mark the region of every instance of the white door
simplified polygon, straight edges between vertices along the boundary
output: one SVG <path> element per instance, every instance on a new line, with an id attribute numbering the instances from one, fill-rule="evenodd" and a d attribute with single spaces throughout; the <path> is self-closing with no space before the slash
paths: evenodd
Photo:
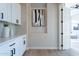
<path id="1" fill-rule="evenodd" d="M 68 8 L 64 5 L 63 6 L 63 49 L 70 49 L 71 47 L 71 43 L 70 34 L 71 30 L 70 32 L 71 26 L 71 18 L 70 13 L 70 9 Z"/>

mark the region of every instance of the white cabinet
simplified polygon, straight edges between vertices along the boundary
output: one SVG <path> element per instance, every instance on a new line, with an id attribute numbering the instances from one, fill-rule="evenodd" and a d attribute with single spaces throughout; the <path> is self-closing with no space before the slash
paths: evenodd
<path id="1" fill-rule="evenodd" d="M 0 46 L 0 56 L 11 56 L 12 55 L 11 52 L 12 52 L 9 46 L 9 44 L 5 43 L 4 45 Z"/>
<path id="2" fill-rule="evenodd" d="M 11 44 L 10 45 L 14 44 L 15 45 L 11 46 L 11 48 L 13 51 L 13 56 L 22 56 L 26 49 L 26 40 L 25 42 L 26 38 L 25 36 L 21 36 L 16 38 L 15 37 L 14 41 L 10 42 Z"/>
<path id="3" fill-rule="evenodd" d="M 0 3 L 0 21 L 12 22 L 11 21 L 11 4 L 9 3 Z"/>
<path id="4" fill-rule="evenodd" d="M 21 36 L 17 38 L 15 38 L 15 44 L 16 42 L 15 46 L 15 50 L 16 54 L 15 52 L 14 56 L 22 56 L 26 49 L 26 36 L 24 35 L 25 36 Z"/>
<path id="5" fill-rule="evenodd" d="M 12 23 L 17 24 L 21 24 L 21 8 L 20 4 L 16 3 L 12 3 Z"/>
<path id="6" fill-rule="evenodd" d="M 10 43 L 10 47 L 13 51 L 13 54 L 11 55 L 16 56 L 20 56 L 20 53 L 22 53 L 21 50 L 22 49 L 21 46 L 21 40 L 19 40 L 19 36 L 18 38 L 15 38 L 13 42 L 12 40 Z"/>
<path id="7" fill-rule="evenodd" d="M 22 37 L 23 45 L 24 49 L 22 50 L 25 51 L 27 47 L 27 45 L 26 36 L 25 35 Z"/>
<path id="8" fill-rule="evenodd" d="M 0 45 L 0 56 L 22 56 L 26 49 L 26 36 L 24 35 L 19 37 L 18 37 L 10 40 L 6 42 L 4 42 L 1 44 Z"/>
<path id="9" fill-rule="evenodd" d="M 26 48 L 26 44 L 27 46 L 26 41 L 26 36 L 24 36 L 26 35 L 22 36 L 19 38 L 21 42 L 20 44 L 20 48 L 23 48 L 19 51 L 21 52 L 24 52 L 22 53 L 20 53 L 20 55 L 24 55 L 22 54 L 25 52 Z"/>
<path id="10" fill-rule="evenodd" d="M 9 3 L 0 3 L 0 21 L 11 22 L 9 23 L 17 24 L 21 25 L 21 5 L 18 3 L 11 3 L 13 4 Z"/>

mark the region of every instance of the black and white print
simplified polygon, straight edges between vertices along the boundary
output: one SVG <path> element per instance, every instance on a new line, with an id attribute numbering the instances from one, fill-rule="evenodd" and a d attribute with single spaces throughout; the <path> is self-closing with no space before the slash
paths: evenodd
<path id="1" fill-rule="evenodd" d="M 32 26 L 35 27 L 39 27 L 44 26 L 44 10 L 42 9 L 33 9 L 32 12 Z"/>

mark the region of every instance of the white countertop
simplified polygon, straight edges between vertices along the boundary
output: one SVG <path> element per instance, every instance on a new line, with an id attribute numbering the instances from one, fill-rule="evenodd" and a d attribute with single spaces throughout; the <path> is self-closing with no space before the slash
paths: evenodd
<path id="1" fill-rule="evenodd" d="M 14 35 L 16 36 L 5 37 L 6 38 L 0 37 L 0 43 L 10 40 L 16 38 L 20 36 L 23 36 L 21 35 Z M 25 35 L 24 33 L 23 35 Z"/>

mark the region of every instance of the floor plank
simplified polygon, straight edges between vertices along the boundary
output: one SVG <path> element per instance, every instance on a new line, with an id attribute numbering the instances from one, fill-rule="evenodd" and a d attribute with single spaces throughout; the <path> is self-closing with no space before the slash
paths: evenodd
<path id="1" fill-rule="evenodd" d="M 25 53 L 24 56 L 76 56 L 76 55 L 79 55 L 78 53 L 75 52 L 75 53 L 74 53 L 74 50 L 64 50 L 65 51 L 53 50 L 53 49 L 30 49 Z M 74 54 L 73 53 L 74 53 Z"/>

